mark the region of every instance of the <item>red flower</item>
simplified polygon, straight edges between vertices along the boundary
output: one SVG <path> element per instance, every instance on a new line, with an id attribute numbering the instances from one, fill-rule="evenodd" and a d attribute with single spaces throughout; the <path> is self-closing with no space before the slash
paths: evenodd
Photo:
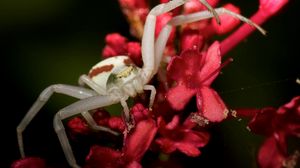
<path id="1" fill-rule="evenodd" d="M 26 157 L 28 158 L 21 159 L 14 162 L 11 166 L 11 168 L 46 168 L 46 164 L 44 160 L 40 158 L 34 157 Z"/>
<path id="2" fill-rule="evenodd" d="M 128 40 L 124 37 L 121 35 L 117 33 L 111 33 L 113 34 L 108 34 L 105 39 L 106 43 L 106 45 L 102 52 L 102 56 L 105 58 L 115 56 L 121 55 L 125 55 L 129 56 L 136 65 L 141 66 L 142 64 L 141 51 L 141 47 L 139 42 L 128 42 Z"/>
<path id="3" fill-rule="evenodd" d="M 204 37 L 201 35 L 199 30 L 197 30 L 189 29 L 188 27 L 184 29 L 181 34 L 180 44 L 181 50 L 182 51 L 189 49 L 193 49 L 194 47 L 198 47 L 196 48 L 201 49 L 205 42 Z"/>
<path id="4" fill-rule="evenodd" d="M 139 168 L 141 167 L 140 163 L 139 163 L 145 153 L 148 149 L 155 136 L 157 131 L 157 127 L 155 121 L 149 117 L 150 115 L 149 110 L 141 104 L 137 103 L 132 107 L 131 114 L 133 114 L 136 125 L 133 130 L 125 134 L 124 139 L 123 146 L 121 150 L 117 150 L 112 148 L 100 146 L 93 146 L 90 150 L 90 152 L 86 159 L 86 168 L 103 168 L 101 167 L 110 168 L 116 168 L 120 167 L 133 168 Z M 108 126 L 113 129 L 114 126 L 120 126 L 119 124 L 120 120 L 116 121 L 115 120 L 116 117 L 110 117 L 108 122 Z M 111 121 L 114 121 L 114 124 L 110 124 Z M 123 120 L 121 125 L 124 125 Z M 95 121 L 101 121 L 100 119 Z"/>
<path id="5" fill-rule="evenodd" d="M 178 110 L 182 110 L 192 97 L 196 94 L 197 102 L 197 106 L 199 111 L 199 115 L 203 116 L 209 120 L 214 122 L 221 121 L 226 117 L 226 113 L 227 109 L 225 105 L 222 100 L 217 93 L 217 92 L 210 88 L 210 85 L 217 76 L 220 70 L 221 66 L 221 60 L 219 44 L 220 43 L 216 42 L 211 45 L 207 51 L 201 53 L 195 49 L 187 50 L 183 51 L 180 57 L 174 57 L 169 64 L 168 69 L 168 76 L 172 79 L 176 81 L 176 86 L 170 89 L 166 95 L 167 100 L 174 109 Z"/>
<path id="6" fill-rule="evenodd" d="M 256 133 L 257 133 L 268 136 L 278 132 L 284 132 L 285 135 L 289 135 L 296 136 L 300 138 L 300 96 L 293 98 L 290 102 L 284 105 L 277 109 L 275 108 L 264 108 L 260 110 L 257 110 L 257 112 L 254 117 L 250 122 L 249 125 L 250 129 Z"/>
<path id="7" fill-rule="evenodd" d="M 158 131 L 161 136 L 154 141 L 159 145 L 163 152 L 167 153 L 171 153 L 177 150 L 189 156 L 194 157 L 199 156 L 201 152 L 198 148 L 201 147 L 205 146 L 208 142 L 209 138 L 209 134 L 206 132 L 202 132 L 191 130 L 193 129 L 187 126 L 189 125 L 182 124 L 182 126 L 179 122 L 180 117 L 177 115 L 173 117 L 172 121 L 167 124 L 165 122 L 160 116 L 158 119 L 158 125 L 159 129 Z"/>
<path id="8" fill-rule="evenodd" d="M 93 118 L 97 124 L 102 126 L 111 128 L 111 129 L 121 133 L 122 132 L 125 130 L 125 125 L 121 117 L 114 116 L 110 116 L 110 114 L 106 111 L 102 109 L 98 109 L 97 111 L 93 112 Z M 83 118 L 84 117 L 75 117 L 68 121 L 67 125 L 70 130 L 72 134 L 76 135 L 77 134 L 81 134 L 86 135 L 92 133 L 92 131 L 89 127 L 87 123 Z"/>
<path id="9" fill-rule="evenodd" d="M 124 143 L 124 145 L 121 151 L 115 150 L 111 148 L 98 146 L 93 146 L 90 150 L 90 152 L 86 159 L 86 168 L 117 168 L 121 167 L 128 168 L 139 168 L 141 167 L 140 163 L 139 163 L 145 153 L 148 149 L 156 133 L 157 129 L 156 125 L 154 121 L 150 119 L 148 120 L 144 120 L 139 122 L 134 129 L 127 137 Z"/>
<path id="10" fill-rule="evenodd" d="M 264 108 L 260 110 L 248 110 L 248 113 L 256 112 L 254 116 L 250 122 L 249 125 L 250 130 L 256 133 L 264 135 L 268 137 L 260 148 L 258 156 L 258 161 L 259 165 L 263 168 L 279 168 L 286 164 L 290 165 L 294 165 L 297 160 L 298 155 L 297 151 L 291 158 L 287 151 L 287 136 L 295 136 L 300 138 L 300 96 L 294 98 L 288 103 L 284 105 L 277 109 L 275 108 Z M 245 110 L 242 112 L 245 113 Z"/>
<path id="11" fill-rule="evenodd" d="M 217 23 L 215 18 L 212 19 L 212 26 L 217 34 L 224 34 L 229 32 L 239 25 L 240 22 L 241 21 L 229 15 L 225 14 L 219 16 L 220 18 L 221 24 L 219 24 Z M 223 7 L 231 11 L 236 13 L 240 13 L 240 9 L 232 4 L 227 4 L 223 6 Z"/>

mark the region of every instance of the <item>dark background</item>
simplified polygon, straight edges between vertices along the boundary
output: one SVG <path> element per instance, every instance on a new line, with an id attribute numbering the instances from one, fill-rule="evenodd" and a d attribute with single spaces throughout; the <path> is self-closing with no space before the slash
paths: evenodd
<path id="1" fill-rule="evenodd" d="M 117 0 L 95 1 L 65 0 L 1 0 L 0 5 L 0 29 L 2 86 L 1 124 L 1 146 L 0 167 L 8 167 L 12 162 L 20 157 L 18 152 L 15 128 L 42 90 L 51 84 L 63 83 L 76 85 L 79 75 L 87 73 L 91 67 L 99 61 L 104 42 L 105 35 L 112 32 L 118 32 L 130 38 L 127 22 L 120 11 Z M 289 4 L 276 16 L 262 26 L 269 32 L 266 37 L 256 32 L 228 54 L 236 60 L 225 68 L 222 74 L 213 85 L 230 108 L 247 107 L 258 107 L 273 106 L 277 107 L 287 102 L 293 97 L 299 94 L 299 86 L 295 82 L 300 73 L 299 58 L 299 11 L 299 1 L 291 0 Z M 251 135 L 246 129 L 246 120 L 241 122 L 230 121 L 213 128 L 214 135 L 210 144 L 203 151 L 203 157 L 199 159 L 187 159 L 188 163 L 195 161 L 203 167 L 212 167 L 216 166 L 229 167 L 255 167 L 255 156 L 257 148 L 262 141 L 262 137 Z M 40 156 L 46 158 L 48 162 L 54 165 L 58 163 L 65 164 L 65 160 L 56 136 L 52 127 L 52 119 L 55 112 L 74 101 L 74 99 L 59 95 L 55 95 L 29 126 L 24 133 L 25 152 L 30 156 Z M 246 17 L 250 15 L 257 10 L 258 2 L 247 0 L 243 1 L 234 0 L 233 3 L 240 7 Z"/>

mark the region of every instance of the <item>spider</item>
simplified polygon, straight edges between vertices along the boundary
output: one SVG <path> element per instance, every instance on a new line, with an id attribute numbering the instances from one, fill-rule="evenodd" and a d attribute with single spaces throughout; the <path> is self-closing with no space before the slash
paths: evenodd
<path id="1" fill-rule="evenodd" d="M 156 90 L 154 86 L 148 84 L 152 77 L 157 73 L 169 35 L 173 26 L 177 26 L 183 24 L 210 18 L 215 17 L 218 23 L 220 23 L 219 14 L 228 14 L 255 27 L 264 34 L 264 30 L 248 19 L 240 15 L 223 8 L 217 8 L 213 9 L 205 0 L 199 0 L 208 10 L 186 15 L 180 15 L 172 18 L 162 30 L 157 39 L 154 36 L 156 21 L 156 16 L 170 11 L 186 3 L 189 0 L 173 0 L 166 3 L 160 4 L 154 7 L 149 13 L 146 19 L 142 40 L 142 52 L 143 68 L 138 67 L 132 62 L 128 56 L 118 56 L 105 59 L 97 64 L 89 71 L 88 75 L 82 75 L 79 79 L 79 86 L 74 86 L 63 84 L 57 84 L 47 87 L 40 95 L 17 127 L 17 134 L 19 149 L 22 157 L 25 157 L 22 134 L 27 126 L 48 100 L 53 93 L 60 93 L 80 99 L 82 99 L 60 110 L 55 114 L 53 124 L 68 163 L 71 167 L 75 168 L 79 167 L 74 156 L 62 122 L 65 119 L 77 114 L 81 114 L 87 122 L 89 126 L 93 129 L 109 132 L 113 134 L 118 134 L 110 129 L 96 124 L 91 115 L 88 111 L 118 103 L 120 102 L 123 108 L 124 118 L 128 130 L 134 126 L 129 111 L 126 101 L 129 97 L 134 97 L 145 90 L 151 90 L 149 105 L 151 109 L 155 98 Z M 86 84 L 89 88 L 84 87 Z"/>

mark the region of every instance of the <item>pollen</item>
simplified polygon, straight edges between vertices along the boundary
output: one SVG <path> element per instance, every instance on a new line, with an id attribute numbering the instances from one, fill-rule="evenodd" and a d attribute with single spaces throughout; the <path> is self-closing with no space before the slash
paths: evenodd
<path id="1" fill-rule="evenodd" d="M 196 123 L 200 126 L 202 127 L 209 124 L 209 120 L 203 117 L 196 113 L 192 113 L 191 116 L 191 118 L 192 122 Z"/>
<path id="2" fill-rule="evenodd" d="M 246 128 L 250 133 L 251 131 L 251 130 L 249 126 L 247 126 Z"/>
<path id="3" fill-rule="evenodd" d="M 225 109 L 223 113 L 224 114 L 224 118 L 227 118 L 229 113 L 229 110 L 227 109 Z"/>
<path id="4" fill-rule="evenodd" d="M 237 116 L 237 111 L 235 110 L 231 110 L 231 115 L 236 118 Z"/>
<path id="5" fill-rule="evenodd" d="M 297 85 L 298 84 L 300 84 L 300 79 L 298 77 L 296 80 Z"/>

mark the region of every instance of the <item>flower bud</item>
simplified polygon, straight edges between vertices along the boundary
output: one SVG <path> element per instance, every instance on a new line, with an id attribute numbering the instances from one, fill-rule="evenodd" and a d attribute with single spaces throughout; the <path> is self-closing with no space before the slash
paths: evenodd
<path id="1" fill-rule="evenodd" d="M 241 21 L 237 19 L 232 16 L 227 14 L 219 15 L 221 23 L 220 25 L 217 23 L 215 18 L 213 18 L 212 23 L 212 25 L 215 30 L 217 34 L 225 34 L 233 30 L 240 22 Z M 240 9 L 232 4 L 227 4 L 223 7 L 235 13 L 240 13 Z"/>

